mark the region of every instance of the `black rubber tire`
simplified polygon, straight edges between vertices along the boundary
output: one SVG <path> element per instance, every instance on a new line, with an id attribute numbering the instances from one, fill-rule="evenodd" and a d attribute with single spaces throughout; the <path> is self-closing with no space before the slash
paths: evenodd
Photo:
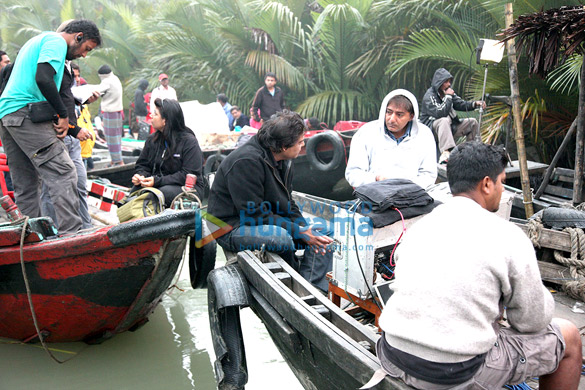
<path id="1" fill-rule="evenodd" d="M 216 154 L 215 154 L 208 157 L 205 163 L 203 171 L 204 175 L 206 176 L 213 172 L 217 171 L 221 162 L 225 159 L 226 155 Z"/>
<path id="2" fill-rule="evenodd" d="M 229 358 L 225 360 L 223 368 L 226 378 L 221 389 L 244 389 L 244 386 L 247 381 L 247 372 L 242 372 L 241 367 L 246 367 L 246 358 L 243 340 L 243 333 L 241 329 L 240 312 L 240 308 L 236 306 L 232 306 L 220 310 L 218 314 L 221 330 L 228 352 Z"/>
<path id="3" fill-rule="evenodd" d="M 189 259 L 189 267 L 190 281 L 193 289 L 207 288 L 207 278 L 209 273 L 215 268 L 215 264 L 217 249 L 217 244 L 215 240 L 199 248 L 195 248 L 195 237 L 189 237 L 189 241 L 190 247 L 188 261 Z"/>
<path id="4" fill-rule="evenodd" d="M 340 165 L 344 158 L 345 152 L 345 146 L 343 141 L 336 131 L 328 130 L 317 134 L 308 139 L 306 145 L 306 155 L 309 162 L 314 169 L 321 171 L 330 171 L 335 169 Z M 333 158 L 327 163 L 321 160 L 317 154 L 317 146 L 323 142 L 328 142 L 332 144 L 333 148 Z"/>
<path id="5" fill-rule="evenodd" d="M 555 207 L 550 207 L 542 210 L 542 223 L 546 226 L 555 229 L 562 229 L 568 227 L 585 228 L 585 212 L 572 209 L 559 208 Z"/>
<path id="6" fill-rule="evenodd" d="M 210 328 L 216 359 L 214 365 L 218 382 L 218 390 L 243 390 L 248 378 L 246 356 L 240 319 L 240 307 L 248 306 L 248 297 L 247 284 L 242 284 L 243 276 L 237 265 L 230 265 L 213 270 L 209 277 L 208 300 L 208 309 Z"/>

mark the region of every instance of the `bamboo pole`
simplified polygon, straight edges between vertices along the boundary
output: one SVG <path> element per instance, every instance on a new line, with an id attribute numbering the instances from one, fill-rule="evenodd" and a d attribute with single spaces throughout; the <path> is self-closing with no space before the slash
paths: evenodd
<path id="1" fill-rule="evenodd" d="M 585 56 L 583 56 L 583 62 L 581 67 L 580 80 L 579 99 L 577 123 L 576 145 L 575 158 L 575 173 L 574 178 L 575 178 L 573 190 L 573 204 L 576 205 L 583 202 L 583 180 L 584 166 L 585 132 L 584 130 L 585 122 Z"/>
<path id="2" fill-rule="evenodd" d="M 526 218 L 532 217 L 533 213 L 532 192 L 530 187 L 524 138 L 520 105 L 518 76 L 516 54 L 514 39 L 506 40 L 506 45 L 508 52 L 509 71 L 510 79 L 512 107 L 513 113 L 518 157 L 518 161 L 520 165 L 520 174 Z M 513 22 L 513 8 L 512 3 L 507 3 L 505 15 L 507 29 Z"/>

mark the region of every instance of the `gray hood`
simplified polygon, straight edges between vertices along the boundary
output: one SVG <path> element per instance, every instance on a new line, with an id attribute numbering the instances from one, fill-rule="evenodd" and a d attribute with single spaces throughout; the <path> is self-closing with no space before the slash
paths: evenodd
<path id="1" fill-rule="evenodd" d="M 438 93 L 440 88 L 442 84 L 449 80 L 453 81 L 453 76 L 447 70 L 443 68 L 440 68 L 436 70 L 432 79 L 431 85 L 434 90 Z"/>
<path id="2" fill-rule="evenodd" d="M 144 91 L 148 87 L 149 83 L 146 79 L 142 79 L 139 81 L 138 88 L 139 89 Z"/>

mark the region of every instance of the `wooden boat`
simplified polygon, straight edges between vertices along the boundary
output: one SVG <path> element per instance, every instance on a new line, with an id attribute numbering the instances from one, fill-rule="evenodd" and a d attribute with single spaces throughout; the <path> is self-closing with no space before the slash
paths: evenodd
<path id="1" fill-rule="evenodd" d="M 238 253 L 236 264 L 214 270 L 209 276 L 210 318 L 218 318 L 217 323 L 211 324 L 215 347 L 227 339 L 226 350 L 215 348 L 218 359 L 215 364 L 219 389 L 243 389 L 247 377 L 245 358 L 237 357 L 243 352 L 243 345 L 234 347 L 238 334 L 219 324 L 238 323 L 237 313 L 229 310 L 234 301 L 226 296 L 224 286 L 247 288 L 246 300 L 237 302 L 242 306 L 250 306 L 263 322 L 277 347 L 305 389 L 333 390 L 344 389 L 356 389 L 367 383 L 376 370 L 380 367 L 374 352 L 378 334 L 366 327 L 331 302 L 298 274 L 279 257 L 269 253 L 259 256 L 249 251 Z M 386 377 L 375 389 L 404 390 L 409 388 L 400 381 Z M 233 288 L 229 291 L 233 295 L 237 289 Z M 220 307 L 219 314 L 214 307 Z"/>
<path id="2" fill-rule="evenodd" d="M 79 341 L 100 342 L 118 333 L 137 328 L 145 322 L 171 284 L 184 253 L 187 241 L 194 235 L 197 210 L 166 210 L 161 214 L 120 224 L 83 230 L 73 235 L 58 236 L 50 218 L 29 219 L 24 246 L 20 250 L 20 236 L 23 224 L 0 223 L 0 336 L 23 341 L 36 341 L 38 337 L 31 315 L 31 308 L 35 312 L 39 327 L 45 341 L 50 342 Z M 108 189 L 109 196 L 117 200 L 121 193 L 115 189 Z M 24 279 L 31 288 L 28 292 Z M 22 271 L 21 258 L 26 272 Z"/>
<path id="3" fill-rule="evenodd" d="M 142 149 L 143 149 L 145 141 L 143 140 L 138 140 L 131 138 L 127 138 L 125 137 L 121 139 L 121 152 L 123 157 L 139 156 Z M 107 143 L 101 139 L 98 138 L 94 146 L 94 149 L 107 151 L 108 149 Z"/>
<path id="4" fill-rule="evenodd" d="M 346 256 L 334 253 L 334 264 L 329 287 L 329 298 L 325 296 L 305 280 L 277 255 L 264 252 L 243 251 L 237 254 L 225 253 L 229 264 L 210 273 L 208 296 L 211 327 L 217 359 L 215 364 L 218 389 L 241 389 L 247 380 L 245 352 L 239 328 L 239 308 L 249 306 L 263 322 L 277 347 L 305 389 L 325 390 L 359 388 L 368 381 L 380 366 L 375 354 L 375 344 L 380 336 L 374 319 L 380 312 L 377 290 L 372 288 L 374 297 L 358 290 L 350 275 L 343 284 L 337 276 L 335 263 Z M 403 229 L 400 221 L 399 228 L 393 225 L 378 229 L 366 241 L 358 242 L 366 247 L 371 244 L 371 260 L 360 256 L 361 260 L 349 257 L 349 270 L 358 268 L 352 261 L 361 261 L 366 275 L 372 272 L 369 263 L 387 255 L 392 249 Z M 569 253 L 573 250 L 569 233 L 540 228 L 538 235 L 539 252 L 557 250 Z M 553 262 L 550 255 L 538 258 L 543 281 L 555 283 L 573 279 L 568 267 Z M 329 218 L 327 214 L 335 202 L 304 194 L 294 193 L 295 201 L 316 205 L 305 208 Z M 566 295 L 558 293 L 554 297 L 559 302 L 555 316 L 570 319 L 580 326 L 585 325 L 585 321 L 569 309 L 575 301 Z M 400 381 L 386 377 L 375 389 L 409 389 Z M 509 219 L 514 195 L 506 193 L 508 199 L 503 199 L 500 208 L 501 216 Z M 344 310 L 338 307 L 340 298 L 349 299 L 354 305 Z M 530 230 L 525 221 L 514 220 L 528 235 Z M 435 199 L 440 198 L 445 192 L 441 189 Z M 406 220 L 406 228 L 416 220 Z M 369 319 L 365 324 L 358 317 Z"/>

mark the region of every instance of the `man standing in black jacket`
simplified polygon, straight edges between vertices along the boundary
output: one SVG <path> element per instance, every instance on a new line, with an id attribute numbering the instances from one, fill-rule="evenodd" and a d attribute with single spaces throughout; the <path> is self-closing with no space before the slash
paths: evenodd
<path id="1" fill-rule="evenodd" d="M 276 74 L 272 72 L 267 72 L 264 78 L 265 86 L 261 87 L 256 93 L 253 101 L 252 106 L 256 121 L 260 121 L 260 117 L 264 122 L 271 118 L 275 113 L 283 110 L 285 106 L 284 101 L 284 96 L 282 90 L 276 86 L 277 81 Z M 258 110 L 260 110 L 260 114 L 258 118 Z"/>
<path id="2" fill-rule="evenodd" d="M 420 117 L 421 122 L 431 128 L 438 138 L 438 145 L 441 155 L 439 159 L 439 163 L 446 163 L 451 150 L 456 146 L 455 139 L 466 135 L 466 141 L 470 141 L 476 139 L 479 134 L 479 126 L 477 120 L 472 118 L 459 119 L 455 111 L 471 111 L 480 107 L 485 108 L 485 102 L 481 101 L 465 101 L 457 95 L 451 87 L 453 81 L 453 77 L 445 68 L 440 68 L 435 71 L 430 88 L 426 92 L 423 98 Z"/>
<path id="3" fill-rule="evenodd" d="M 292 160 L 297 157 L 304 143 L 304 133 L 306 129 L 303 120 L 298 114 L 285 110 L 263 124 L 257 135 L 227 156 L 218 169 L 209 195 L 208 213 L 233 227 L 230 232 L 216 239 L 219 245 L 230 251 L 259 250 L 264 246 L 266 250 L 278 254 L 298 271 L 304 278 L 323 291 L 327 291 L 328 286 L 325 276 L 332 268 L 332 251 L 327 247 L 333 240 L 328 236 L 331 232 L 319 231 L 306 221 L 291 195 L 293 172 Z M 299 262 L 295 256 L 296 249 L 305 249 L 304 258 Z"/>

